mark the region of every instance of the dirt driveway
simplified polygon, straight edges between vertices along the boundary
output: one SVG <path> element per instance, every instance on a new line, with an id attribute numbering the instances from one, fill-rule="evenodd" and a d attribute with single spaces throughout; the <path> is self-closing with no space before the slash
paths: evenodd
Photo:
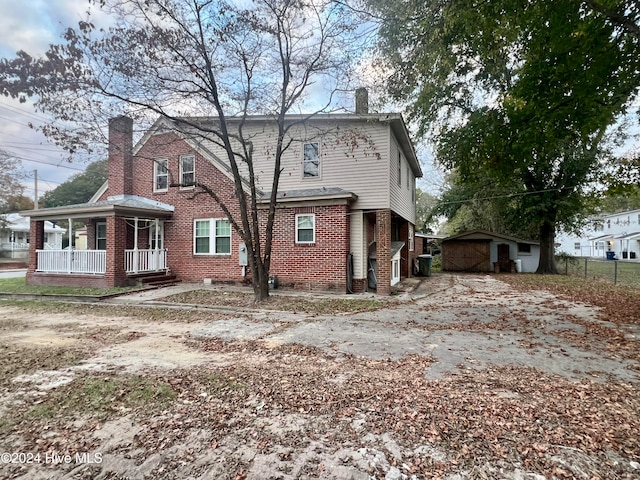
<path id="1" fill-rule="evenodd" d="M 58 478 L 329 479 L 490 478 L 513 479 L 572 478 L 640 478 L 640 468 L 637 339 L 640 332 L 635 324 L 614 324 L 601 320 L 598 308 L 561 299 L 545 291 L 517 291 L 494 276 L 442 275 L 423 280 L 415 289 L 391 299 L 385 308 L 352 314 L 325 315 L 232 308 L 201 308 L 164 303 L 165 296 L 184 290 L 185 286 L 118 298 L 110 307 L 89 307 L 44 313 L 13 305 L 0 305 L 1 345 L 4 363 L 0 411 L 5 418 L 0 424 L 0 478 Z M 602 332 L 612 332 L 629 343 L 625 352 L 613 347 Z"/>

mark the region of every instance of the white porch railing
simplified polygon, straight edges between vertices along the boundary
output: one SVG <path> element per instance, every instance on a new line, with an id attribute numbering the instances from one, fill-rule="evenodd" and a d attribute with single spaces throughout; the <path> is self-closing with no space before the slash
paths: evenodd
<path id="1" fill-rule="evenodd" d="M 49 273 L 86 274 L 104 274 L 106 271 L 106 250 L 48 250 L 37 250 L 37 271 Z"/>
<path id="2" fill-rule="evenodd" d="M 104 274 L 106 270 L 106 250 L 50 250 L 37 250 L 37 271 L 46 273 L 77 274 Z M 125 269 L 127 274 L 143 273 L 166 270 L 167 262 L 167 249 L 146 249 L 144 250 L 125 250 Z"/>
<path id="3" fill-rule="evenodd" d="M 125 269 L 128 274 L 134 273 L 139 273 L 152 272 L 166 270 L 167 261 L 167 253 L 166 249 L 140 249 L 136 250 L 125 250 Z"/>

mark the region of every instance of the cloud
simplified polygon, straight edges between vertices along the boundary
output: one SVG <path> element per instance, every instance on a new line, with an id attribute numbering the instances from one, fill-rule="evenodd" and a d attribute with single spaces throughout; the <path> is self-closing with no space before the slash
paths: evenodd
<path id="1" fill-rule="evenodd" d="M 0 40 L 0 57 L 13 57 L 18 50 L 23 50 L 34 56 L 44 53 L 50 44 L 59 42 L 62 34 L 67 27 L 77 25 L 78 21 L 87 17 L 88 4 L 86 0 L 21 0 L 0 2 L 0 31 L 4 32 Z"/>

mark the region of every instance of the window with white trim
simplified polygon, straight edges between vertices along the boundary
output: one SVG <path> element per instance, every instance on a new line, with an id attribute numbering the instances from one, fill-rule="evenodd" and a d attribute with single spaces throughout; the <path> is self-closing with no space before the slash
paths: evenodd
<path id="1" fill-rule="evenodd" d="M 164 158 L 165 159 L 156 159 L 154 162 L 154 185 L 153 190 L 156 192 L 168 191 L 168 159 Z"/>
<path id="2" fill-rule="evenodd" d="M 181 188 L 192 188 L 195 181 L 195 155 L 184 155 L 180 157 L 180 178 Z"/>
<path id="3" fill-rule="evenodd" d="M 315 178 L 319 177 L 320 170 L 319 143 L 304 143 L 303 148 L 303 178 Z"/>
<path id="4" fill-rule="evenodd" d="M 581 243 L 579 242 L 575 242 L 574 245 L 574 249 L 577 250 L 581 250 Z"/>
<path id="5" fill-rule="evenodd" d="M 96 246 L 96 250 L 106 250 L 106 243 L 107 239 L 106 230 L 106 222 L 97 222 L 96 225 L 95 236 Z"/>
<path id="6" fill-rule="evenodd" d="M 194 221 L 194 254 L 199 255 L 223 255 L 231 253 L 231 226 L 229 221 L 225 219 L 199 219 Z"/>
<path id="7" fill-rule="evenodd" d="M 295 216 L 296 226 L 296 243 L 308 244 L 315 243 L 315 214 L 299 214 Z"/>
<path id="8" fill-rule="evenodd" d="M 397 183 L 399 187 L 401 186 L 402 168 L 402 159 L 400 151 L 398 149 L 397 162 Z"/>

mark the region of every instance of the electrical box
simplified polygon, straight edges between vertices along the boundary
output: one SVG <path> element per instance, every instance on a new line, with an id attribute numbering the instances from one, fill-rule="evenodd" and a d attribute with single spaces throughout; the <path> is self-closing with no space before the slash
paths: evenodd
<path id="1" fill-rule="evenodd" d="M 246 246 L 244 242 L 239 244 L 239 265 L 242 266 L 247 266 L 248 264 L 248 254 Z"/>

